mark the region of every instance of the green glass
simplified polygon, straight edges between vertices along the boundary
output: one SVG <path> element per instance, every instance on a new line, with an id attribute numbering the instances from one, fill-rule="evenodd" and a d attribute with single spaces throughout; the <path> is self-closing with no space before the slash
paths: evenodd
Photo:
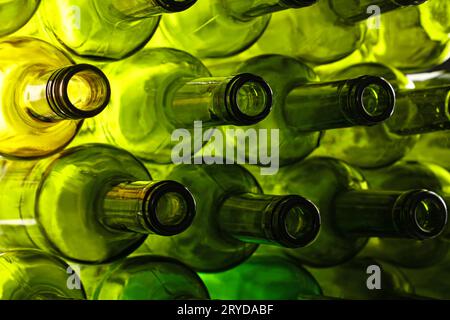
<path id="1" fill-rule="evenodd" d="M 195 214 L 195 204 L 191 195 L 184 186 L 172 181 L 153 181 L 144 166 L 128 152 L 105 145 L 88 145 L 67 150 L 50 158 L 39 161 L 15 161 L 1 160 L 2 174 L 0 181 L 0 189 L 9 191 L 0 195 L 0 249 L 21 248 L 37 248 L 68 259 L 88 263 L 101 263 L 115 260 L 130 253 L 141 244 L 149 233 L 167 236 L 184 231 L 191 223 Z"/>
<path id="2" fill-rule="evenodd" d="M 304 195 L 316 203 L 320 210 L 322 218 L 322 224 L 321 231 L 317 239 L 310 246 L 299 249 L 286 249 L 287 254 L 307 265 L 319 267 L 329 267 L 348 261 L 363 249 L 369 237 L 376 237 L 425 240 L 439 235 L 444 228 L 447 220 L 447 210 L 444 200 L 434 192 L 412 188 L 408 191 L 382 190 L 370 190 L 366 181 L 360 172 L 346 163 L 336 159 L 328 158 L 312 157 L 298 164 L 281 168 L 274 182 L 272 177 L 260 179 L 265 189 L 274 194 L 297 193 Z"/>
<path id="3" fill-rule="evenodd" d="M 442 195 L 448 206 L 450 202 L 449 194 L 450 190 L 450 173 L 444 169 L 434 164 L 405 161 L 380 170 L 365 170 L 364 175 L 368 180 L 372 188 L 380 190 L 388 189 L 393 190 L 407 190 L 413 188 L 426 188 L 434 191 Z M 449 235 L 448 226 L 439 238 L 424 241 L 404 240 L 378 239 L 372 239 L 362 253 L 366 256 L 374 256 L 401 266 L 414 268 L 423 267 L 435 264 L 444 258 L 448 250 L 448 245 L 442 241 L 448 241 Z"/>
<path id="4" fill-rule="evenodd" d="M 250 142 L 244 146 L 246 163 L 262 165 L 261 159 L 252 159 L 257 155 L 262 155 L 262 148 L 269 150 L 276 150 L 279 154 L 279 162 L 281 166 L 302 160 L 318 147 L 323 130 L 346 127 L 361 126 L 372 126 L 389 118 L 394 111 L 395 97 L 394 90 L 389 83 L 378 77 L 364 76 L 331 82 L 318 82 L 318 78 L 308 66 L 296 59 L 279 55 L 266 55 L 253 58 L 241 64 L 237 69 L 237 73 L 246 72 L 260 75 L 269 83 L 274 93 L 272 112 L 267 118 L 254 126 L 245 128 L 253 130 L 278 130 L 277 140 L 267 139 L 267 144 Z M 224 133 L 228 131 L 227 140 L 227 149 L 233 148 L 236 143 L 233 135 L 229 134 L 228 127 L 224 127 Z M 241 149 L 243 144 L 238 144 Z"/>
<path id="5" fill-rule="evenodd" d="M 266 29 L 271 17 L 271 13 L 283 10 L 310 6 L 318 0 L 209 0 L 207 1 L 199 1 L 188 11 L 175 15 L 163 17 L 161 24 L 161 29 L 165 42 L 176 48 L 181 49 L 201 58 L 213 58 L 230 56 L 245 50 L 257 40 Z"/>
<path id="6" fill-rule="evenodd" d="M 96 67 L 85 64 L 75 65 L 69 57 L 50 44 L 33 38 L 23 37 L 10 37 L 0 41 L 0 93 L 1 97 L 0 108 L 0 155 L 17 158 L 35 158 L 48 156 L 64 148 L 76 135 L 84 119 L 95 116 L 103 111 L 109 101 L 110 91 L 109 82 L 103 73 Z"/>
<path id="7" fill-rule="evenodd" d="M 5 36 L 11 34 L 15 32 L 25 25 L 31 18 L 34 14 L 40 3 L 40 0 L 2 0 L 0 3 L 0 21 L 2 21 L 2 25 L 0 27 L 0 37 Z"/>
<path id="8" fill-rule="evenodd" d="M 199 275 L 206 285 L 211 295 L 212 299 L 227 300 L 289 300 L 322 298 L 322 290 L 317 282 L 307 270 L 298 265 L 290 258 L 281 256 L 266 254 L 258 254 L 259 249 L 251 258 L 242 264 L 230 270 L 218 273 L 203 273 Z"/>
<path id="9" fill-rule="evenodd" d="M 112 91 L 111 103 L 101 117 L 87 121 L 74 143 L 79 144 L 90 142 L 106 142 L 123 148 L 145 160 L 162 164 L 172 163 L 174 156 L 189 160 L 207 141 L 212 134 L 212 130 L 206 129 L 227 124 L 242 125 L 251 125 L 264 119 L 270 112 L 272 105 L 272 91 L 265 81 L 258 76 L 247 74 L 225 77 L 213 77 L 200 61 L 187 53 L 172 49 L 148 49 L 140 52 L 125 60 L 106 65 L 103 69 L 111 81 Z M 182 149 L 186 154 L 179 155 Z M 196 127 L 198 123 L 202 124 L 200 128 Z"/>
<path id="10" fill-rule="evenodd" d="M 359 300 L 387 300 L 392 299 L 396 300 L 411 299 L 421 299 L 415 293 L 415 289 L 403 272 L 394 266 L 378 260 L 360 258 L 332 268 L 307 268 L 320 284 L 325 295 L 342 299 Z M 380 289 L 374 289 L 370 290 L 367 285 L 368 280 L 372 273 L 371 266 L 380 267 Z"/>
<path id="11" fill-rule="evenodd" d="M 145 46 L 152 37 L 158 26 L 161 15 L 186 10 L 194 4 L 197 0 L 89 0 L 45 0 L 38 12 L 40 19 L 45 27 L 49 36 L 60 43 L 74 54 L 87 58 L 120 60 L 133 54 Z"/>
<path id="12" fill-rule="evenodd" d="M 196 273 L 181 263 L 173 259 L 155 256 L 142 255 L 124 259 L 112 264 L 92 266 L 86 265 L 73 267 L 80 269 L 80 278 L 86 288 L 88 299 L 93 300 L 202 300 L 209 299 L 209 294 L 204 284 Z"/>
<path id="13" fill-rule="evenodd" d="M 414 83 L 397 70 L 380 64 L 372 63 L 366 63 L 350 67 L 332 76 L 333 79 L 338 79 L 368 74 L 382 76 L 393 84 L 396 90 L 396 108 L 391 118 L 382 124 L 370 127 L 354 127 L 327 131 L 322 140 L 322 145 L 317 151 L 316 155 L 329 155 L 346 161 L 354 165 L 364 168 L 375 168 L 387 166 L 399 160 L 412 149 L 419 138 L 420 134 L 443 130 L 450 129 L 450 117 L 447 112 L 450 95 L 450 87 L 440 87 L 432 86 L 424 88 L 415 88 Z"/>
<path id="14" fill-rule="evenodd" d="M 53 256 L 34 250 L 14 250 L 0 253 L 0 300 L 82 300 L 86 299 L 85 292 L 81 283 L 78 288 L 70 289 L 68 286 L 68 274 L 69 266 L 63 261 Z"/>
<path id="15" fill-rule="evenodd" d="M 419 6 L 407 8 L 382 15 L 379 19 L 379 28 L 373 28 L 370 32 L 365 43 L 378 61 L 408 71 L 427 70 L 444 62 L 450 55 L 450 43 L 449 39 L 450 31 L 450 3 L 446 0 L 429 0 Z"/>
<path id="16" fill-rule="evenodd" d="M 424 1 L 418 1 L 372 0 L 320 0 L 316 5 L 300 10 L 291 10 L 274 14 L 268 28 L 258 41 L 253 49 L 260 52 L 275 54 L 279 54 L 296 57 L 313 64 L 325 64 L 340 60 L 348 56 L 362 46 L 369 24 L 364 22 L 371 14 L 368 8 L 372 5 L 376 5 L 381 8 L 383 13 L 405 6 L 418 3 Z"/>
<path id="17" fill-rule="evenodd" d="M 147 240 L 138 252 L 172 257 L 183 262 L 195 270 L 205 272 L 216 272 L 229 269 L 243 262 L 258 248 L 258 244 L 268 244 L 289 247 L 302 247 L 308 245 L 316 238 L 320 225 L 320 215 L 315 205 L 304 198 L 296 195 L 286 195 L 280 196 L 264 195 L 259 185 L 255 179 L 248 171 L 237 165 L 181 165 L 175 167 L 166 177 L 166 179 L 177 181 L 189 187 L 197 202 L 197 214 L 191 227 L 179 235 L 165 238 L 149 236 Z"/>

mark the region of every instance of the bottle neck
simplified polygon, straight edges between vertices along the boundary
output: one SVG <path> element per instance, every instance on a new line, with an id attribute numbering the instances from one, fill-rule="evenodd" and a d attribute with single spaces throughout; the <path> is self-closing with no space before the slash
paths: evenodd
<path id="1" fill-rule="evenodd" d="M 195 215 L 195 202 L 190 192 L 182 185 L 176 182 L 170 181 L 161 181 L 159 182 L 140 182 L 122 183 L 115 186 L 106 194 L 99 219 L 102 224 L 107 228 L 117 231 L 168 236 L 178 234 L 184 231 L 191 225 Z"/>
<path id="2" fill-rule="evenodd" d="M 32 69 L 28 70 L 22 83 L 24 84 L 23 93 L 25 112 L 34 119 L 46 122 L 52 122 L 64 120 L 79 120 L 94 117 L 104 110 L 109 102 L 111 92 L 109 82 L 101 70 L 93 66 L 85 64 L 80 64 L 56 70 L 38 69 Z"/>
<path id="3" fill-rule="evenodd" d="M 221 232 L 228 236 L 240 241 L 253 243 L 278 245 L 291 248 L 303 247 L 311 243 L 316 237 L 320 228 L 320 215 L 316 206 L 309 201 L 299 196 L 276 196 L 256 194 L 242 194 L 227 198 L 221 206 L 219 220 L 219 225 Z"/>
<path id="4" fill-rule="evenodd" d="M 400 135 L 410 135 L 426 133 L 450 129 L 450 86 L 441 86 L 432 88 L 420 89 L 412 89 L 400 90 L 397 94 L 397 112 L 386 122 L 391 132 Z"/>
<path id="5" fill-rule="evenodd" d="M 255 124 L 266 118 L 270 112 L 272 107 L 272 91 L 268 84 L 260 77 L 250 74 L 241 74 L 235 77 L 203 78 L 181 83 L 177 85 L 167 112 L 168 117 L 173 125 L 178 128 L 192 127 L 195 121 L 202 121 L 204 126 L 209 127 L 213 127 L 219 125 L 233 125 L 242 126 Z"/>
<path id="6" fill-rule="evenodd" d="M 374 125 L 387 119 L 393 114 L 395 103 L 395 92 L 392 86 L 386 81 L 380 77 L 365 76 L 354 79 L 325 83 L 310 84 L 299 86 L 290 91 L 286 99 L 284 114 L 288 125 L 300 131 L 316 131 L 354 126 L 357 125 Z"/>
<path id="7" fill-rule="evenodd" d="M 355 23 L 363 21 L 369 18 L 375 14 L 382 14 L 401 8 L 416 5 L 420 5 L 428 0 L 366 0 L 352 1 L 350 2 L 346 0 L 328 0 L 330 7 L 341 20 L 346 23 Z"/>
<path id="8" fill-rule="evenodd" d="M 168 13 L 173 13 L 180 12 L 186 10 L 196 3 L 197 0 L 125 0 L 127 1 L 119 0 L 112 0 L 111 9 L 116 15 L 120 15 L 126 18 L 136 20 L 148 18 Z"/>
<path id="9" fill-rule="evenodd" d="M 313 5 L 318 1 L 316 0 L 254 0 L 250 1 L 234 0 L 227 0 L 224 5 L 225 5 L 230 15 L 237 20 L 246 21 L 265 15 L 284 10 L 288 9 L 297 8 L 301 8 Z"/>
<path id="10" fill-rule="evenodd" d="M 344 193 L 337 197 L 335 201 L 335 211 L 336 217 L 335 222 L 338 229 L 342 234 L 347 235 L 370 237 L 371 236 L 379 237 L 408 238 L 421 240 L 433 238 L 439 235 L 445 228 L 447 221 L 447 208 L 443 199 L 435 193 L 424 190 L 414 190 L 406 192 L 360 191 L 353 191 Z"/>

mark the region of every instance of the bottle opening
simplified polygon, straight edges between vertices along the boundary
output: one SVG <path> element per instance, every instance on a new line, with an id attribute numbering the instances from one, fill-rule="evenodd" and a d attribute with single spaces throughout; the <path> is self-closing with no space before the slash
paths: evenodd
<path id="1" fill-rule="evenodd" d="M 271 89 L 267 82 L 260 77 L 250 74 L 242 74 L 233 78 L 229 83 L 226 90 L 226 106 L 232 118 L 231 120 L 237 125 L 250 125 L 258 123 L 267 117 L 271 111 L 273 94 Z"/>
<path id="2" fill-rule="evenodd" d="M 155 185 L 148 191 L 144 200 L 144 207 L 143 212 L 145 212 L 144 217 L 147 226 L 158 234 L 167 236 L 179 234 L 187 229 L 192 223 L 195 216 L 196 206 L 195 201 L 191 193 L 182 185 L 173 181 L 165 181 Z"/>
<path id="3" fill-rule="evenodd" d="M 54 112 L 63 118 L 74 119 L 83 119 L 93 117 L 97 115 L 103 111 L 109 103 L 111 92 L 109 81 L 101 70 L 91 65 L 81 64 L 62 69 L 54 73 L 50 79 L 47 88 L 47 97 L 50 105 Z"/>
<path id="4" fill-rule="evenodd" d="M 396 99 L 394 89 L 390 83 L 380 77 L 364 76 L 354 80 L 353 94 L 349 96 L 353 101 L 350 102 L 350 106 L 354 106 L 351 117 L 356 121 L 356 124 L 366 125 L 377 124 L 390 118 L 394 111 Z"/>
<path id="5" fill-rule="evenodd" d="M 426 233 L 431 234 L 436 234 L 440 233 L 442 226 L 442 208 L 438 202 L 434 199 L 424 199 L 418 203 L 414 214 L 416 223 L 421 230 Z"/>
<path id="6" fill-rule="evenodd" d="M 196 0 L 157 0 L 158 4 L 166 10 L 166 11 L 171 12 L 180 12 L 188 9 L 192 6 L 198 1 Z"/>
<path id="7" fill-rule="evenodd" d="M 307 246 L 315 240 L 319 232 L 321 223 L 319 210 L 313 203 L 306 199 L 298 196 L 289 196 L 282 200 L 279 205 L 277 212 L 279 213 L 274 216 L 278 221 L 278 223 L 274 224 L 275 227 L 280 226 L 278 234 L 274 233 L 279 243 L 285 247 L 294 248 Z"/>

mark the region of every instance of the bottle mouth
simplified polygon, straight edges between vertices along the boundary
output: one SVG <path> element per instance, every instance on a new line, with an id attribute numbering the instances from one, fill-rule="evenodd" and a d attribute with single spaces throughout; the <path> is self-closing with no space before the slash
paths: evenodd
<path id="1" fill-rule="evenodd" d="M 318 0 L 282 0 L 281 3 L 291 8 L 300 8 L 310 6 L 316 3 L 317 3 Z"/>
<path id="2" fill-rule="evenodd" d="M 236 125 L 253 125 L 265 119 L 271 112 L 273 101 L 273 93 L 271 88 L 265 80 L 258 76 L 247 73 L 246 73 L 235 76 L 227 85 L 225 95 L 226 99 L 225 103 L 228 113 L 231 118 L 229 121 Z"/>
<path id="3" fill-rule="evenodd" d="M 350 91 L 348 104 L 350 107 L 349 114 L 356 125 L 373 125 L 384 121 L 390 118 L 394 112 L 395 109 L 396 99 L 395 91 L 392 85 L 387 81 L 381 77 L 369 76 L 364 76 L 349 81 L 353 82 L 350 86 Z"/>
<path id="4" fill-rule="evenodd" d="M 275 240 L 281 245 L 288 248 L 295 248 L 304 247 L 312 243 L 317 237 L 320 231 L 321 219 L 319 209 L 311 201 L 299 196 L 286 196 L 278 203 L 274 211 L 273 219 L 274 233 Z"/>
<path id="5" fill-rule="evenodd" d="M 413 190 L 402 195 L 397 202 L 394 213 L 398 219 L 397 227 L 406 232 L 406 234 L 415 239 L 422 240 L 435 238 L 443 232 L 447 223 L 447 207 L 445 202 L 442 197 L 435 193 L 427 190 Z"/>
<path id="6" fill-rule="evenodd" d="M 94 66 L 87 64 L 79 64 L 61 69 L 55 72 L 50 78 L 47 85 L 47 99 L 50 106 L 55 113 L 61 117 L 68 119 L 79 120 L 93 117 L 101 113 L 106 107 L 110 101 L 111 93 L 110 84 L 106 76 L 101 70 Z"/>
<path id="7" fill-rule="evenodd" d="M 175 13 L 176 12 L 180 12 L 188 9 L 192 6 L 198 1 L 196 0 L 157 0 L 157 3 L 166 10 L 166 11 Z"/>
<path id="8" fill-rule="evenodd" d="M 163 181 L 152 186 L 147 192 L 144 198 L 142 211 L 145 224 L 147 228 L 159 235 L 170 236 L 181 233 L 191 226 L 196 214 L 196 204 L 193 196 L 187 188 L 178 182 L 172 181 Z"/>

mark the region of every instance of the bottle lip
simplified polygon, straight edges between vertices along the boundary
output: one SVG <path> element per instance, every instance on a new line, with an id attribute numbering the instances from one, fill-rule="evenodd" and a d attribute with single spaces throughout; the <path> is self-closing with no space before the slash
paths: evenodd
<path id="1" fill-rule="evenodd" d="M 397 226 L 400 230 L 405 231 L 408 235 L 414 239 L 423 240 L 436 238 L 444 231 L 447 224 L 448 217 L 446 204 L 442 197 L 434 192 L 423 189 L 418 190 L 414 190 L 406 192 L 398 199 L 394 213 L 395 217 L 397 217 Z M 418 213 L 418 208 L 424 200 L 432 201 L 435 208 L 432 219 L 434 224 L 429 230 L 423 228 L 419 220 Z"/>
<path id="2" fill-rule="evenodd" d="M 254 125 L 265 119 L 271 112 L 273 104 L 273 91 L 269 84 L 262 78 L 256 75 L 249 73 L 243 73 L 234 77 L 227 85 L 225 92 L 226 99 L 225 101 L 225 105 L 231 118 L 230 121 L 237 125 Z M 261 112 L 255 115 L 249 115 L 243 112 L 240 107 L 238 101 L 238 96 L 240 91 L 244 85 L 251 82 L 259 84 L 266 96 L 265 104 Z"/>
<path id="3" fill-rule="evenodd" d="M 192 224 L 196 215 L 196 202 L 191 192 L 183 185 L 174 181 L 163 181 L 153 185 L 147 191 L 144 197 L 142 213 L 144 212 L 143 217 L 146 227 L 160 235 L 165 236 L 171 236 L 179 234 L 189 228 Z M 159 200 L 168 193 L 177 193 L 185 200 L 186 206 L 186 213 L 183 219 L 178 223 L 169 225 L 165 224 L 159 220 L 157 209 Z"/>
<path id="4" fill-rule="evenodd" d="M 317 206 L 309 200 L 300 196 L 295 195 L 291 195 L 282 198 L 278 203 L 274 209 L 274 213 L 272 220 L 275 239 L 279 244 L 287 248 L 297 248 L 304 247 L 312 243 L 317 237 L 319 233 L 321 224 L 321 219 L 320 212 Z M 307 230 L 297 237 L 296 237 L 289 232 L 286 222 L 290 211 L 295 208 L 301 208 L 303 212 L 309 215 L 310 224 Z"/>
<path id="5" fill-rule="evenodd" d="M 186 10 L 192 6 L 198 1 L 196 0 L 186 0 L 182 1 L 178 0 L 156 0 L 159 5 L 169 12 L 180 12 Z"/>
<path id="6" fill-rule="evenodd" d="M 281 0 L 282 3 L 291 8 L 300 8 L 310 6 L 316 3 L 317 3 L 318 0 Z"/>
<path id="7" fill-rule="evenodd" d="M 94 117 L 102 112 L 106 108 L 110 101 L 111 95 L 111 89 L 109 81 L 105 74 L 98 68 L 89 64 L 78 64 L 64 68 L 63 68 L 53 73 L 48 82 L 46 90 L 47 101 L 54 112 L 63 118 L 78 120 Z M 97 75 L 101 80 L 102 83 L 105 87 L 104 98 L 102 103 L 96 108 L 92 110 L 82 110 L 73 105 L 68 94 L 68 87 L 73 76 L 84 71 L 91 71 Z"/>
<path id="8" fill-rule="evenodd" d="M 396 100 L 396 95 L 394 87 L 386 80 L 384 78 L 380 77 L 366 75 L 355 79 L 352 88 L 349 90 L 353 93 L 348 96 L 351 100 L 349 104 L 354 106 L 353 110 L 354 110 L 357 120 L 361 118 L 364 124 L 374 125 L 389 119 L 393 114 L 395 110 Z M 364 103 L 364 98 L 365 90 L 372 85 L 378 86 L 385 91 L 388 98 L 386 102 L 386 106 L 381 114 L 373 114 L 368 111 Z"/>

